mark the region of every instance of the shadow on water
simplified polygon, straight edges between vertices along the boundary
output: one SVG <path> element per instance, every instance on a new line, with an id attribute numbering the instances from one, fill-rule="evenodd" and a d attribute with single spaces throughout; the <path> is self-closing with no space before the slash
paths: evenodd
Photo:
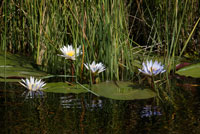
<path id="1" fill-rule="evenodd" d="M 0 133 L 5 134 L 16 134 L 20 133 L 29 134 L 76 134 L 81 133 L 88 134 L 92 134 L 96 133 L 101 134 L 164 134 L 196 134 L 200 133 L 200 106 L 199 87 L 174 86 L 172 89 L 176 91 L 172 94 L 176 97 L 172 105 L 167 103 L 158 105 L 154 99 L 141 100 L 123 101 L 108 99 L 101 97 L 97 97 L 89 93 L 74 95 L 76 94 L 45 93 L 44 97 L 34 98 L 30 99 L 30 98 L 25 99 L 22 95 L 25 89 L 18 84 L 8 84 L 0 83 L 0 98 L 1 102 L 0 107 Z"/>

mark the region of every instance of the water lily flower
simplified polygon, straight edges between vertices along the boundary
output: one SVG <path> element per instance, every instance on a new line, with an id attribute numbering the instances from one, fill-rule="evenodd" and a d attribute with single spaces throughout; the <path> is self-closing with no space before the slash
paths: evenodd
<path id="1" fill-rule="evenodd" d="M 149 61 L 146 61 L 146 65 L 143 61 L 143 69 L 141 70 L 140 68 L 139 71 L 141 72 L 148 75 L 152 76 L 153 75 L 157 75 L 157 74 L 165 72 L 167 70 L 164 70 L 164 65 L 161 65 L 161 61 L 159 64 L 158 61 L 155 61 L 153 64 L 152 59 L 149 63 Z"/>
<path id="2" fill-rule="evenodd" d="M 66 59 L 75 60 L 75 57 L 79 56 L 82 52 L 80 52 L 80 47 L 76 49 L 76 52 L 72 45 L 67 45 L 69 46 L 64 46 L 61 48 L 60 49 L 63 54 L 64 55 L 58 55 L 64 57 Z"/>
<path id="3" fill-rule="evenodd" d="M 36 94 L 36 96 L 39 95 L 43 95 L 43 92 L 41 91 L 46 84 L 46 83 L 42 81 L 40 80 L 42 79 L 38 80 L 33 77 L 30 77 L 30 81 L 29 79 L 21 79 L 22 82 L 19 82 L 20 84 L 29 90 L 27 94 L 26 94 L 26 98 L 29 97 L 33 98 Z M 22 94 L 27 93 L 25 92 Z"/>
<path id="4" fill-rule="evenodd" d="M 96 64 L 94 60 L 91 65 L 90 63 L 88 66 L 88 64 L 84 64 L 87 69 L 92 71 L 92 73 L 100 73 L 106 70 L 105 67 L 101 62 Z"/>

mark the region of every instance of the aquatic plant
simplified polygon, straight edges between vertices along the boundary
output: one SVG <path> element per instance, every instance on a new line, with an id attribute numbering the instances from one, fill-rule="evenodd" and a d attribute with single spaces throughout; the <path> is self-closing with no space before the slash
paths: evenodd
<path id="1" fill-rule="evenodd" d="M 12 82 L 19 82 L 22 78 L 31 77 L 29 76 L 36 77 L 41 77 L 49 75 L 46 72 L 42 71 L 35 67 L 33 63 L 30 59 L 31 58 L 23 57 L 20 55 L 16 54 L 12 54 L 8 52 L 7 51 L 6 56 L 4 55 L 0 52 L 0 82 L 5 82 L 3 81 Z M 4 61 L 6 57 L 6 64 Z M 4 69 L 6 70 L 4 73 Z"/>
<path id="2" fill-rule="evenodd" d="M 163 0 L 165 1 L 156 0 L 153 2 L 148 1 L 150 0 L 145 0 L 144 2 L 146 7 L 144 11 L 140 11 L 143 17 L 143 12 L 146 14 L 144 18 L 145 23 L 149 29 L 148 35 L 146 35 L 148 38 L 148 43 L 152 48 L 150 52 L 148 53 L 154 52 L 156 51 L 158 55 L 163 55 L 165 59 L 166 64 L 168 64 L 168 71 L 171 70 L 175 71 L 175 67 L 177 59 L 177 55 L 179 58 L 183 55 L 189 52 L 193 55 L 197 52 L 197 54 L 199 50 L 196 46 L 196 43 L 198 39 L 192 37 L 199 36 L 199 28 L 197 27 L 200 21 L 200 19 L 198 13 L 199 2 L 195 0 L 194 1 L 188 0 L 179 1 L 177 0 Z M 156 8 L 153 7 L 158 7 Z"/>
<path id="3" fill-rule="evenodd" d="M 147 60 L 145 65 L 145 62 L 143 62 L 143 66 L 142 70 L 140 69 L 138 69 L 139 71 L 145 74 L 152 76 L 153 75 L 157 75 L 157 74 L 165 72 L 167 70 L 164 70 L 164 65 L 161 65 L 161 61 L 159 64 L 158 61 L 155 61 L 153 64 L 152 60 L 150 61 Z"/>
<path id="4" fill-rule="evenodd" d="M 82 55 L 81 49 L 80 51 L 81 47 L 80 45 L 79 48 L 75 49 L 74 49 L 72 45 L 71 45 L 66 46 L 68 47 L 64 46 L 61 48 L 60 49 L 63 54 L 64 55 L 59 55 L 59 54 L 57 55 L 64 57 L 65 59 L 69 59 L 71 63 L 71 69 L 72 77 L 72 81 L 74 81 L 73 76 L 74 78 L 74 66 L 73 61 L 77 59 L 75 58 L 80 55 L 81 53 Z M 66 68 L 64 63 L 64 65 L 65 70 Z M 66 69 L 65 71 L 65 76 L 66 74 Z"/>
<path id="5" fill-rule="evenodd" d="M 68 47 L 64 46 L 61 48 L 60 49 L 63 54 L 64 55 L 58 55 L 64 57 L 65 59 L 76 60 L 74 59 L 82 53 L 80 50 L 82 48 L 79 46 L 80 47 L 75 50 L 72 45 L 70 45 L 66 46 Z"/>
<path id="6" fill-rule="evenodd" d="M 200 78 L 200 63 L 192 64 L 189 63 L 185 66 L 180 68 L 176 71 L 176 75 L 177 74 L 188 77 L 188 76 L 191 77 L 196 78 Z"/>
<path id="7" fill-rule="evenodd" d="M 156 96 L 156 93 L 149 88 L 146 87 L 144 88 L 140 86 L 136 83 L 131 82 L 115 81 L 108 81 L 106 82 L 102 82 L 97 84 L 93 84 L 91 88 L 92 91 L 100 96 L 102 96 L 108 98 L 119 100 L 126 100 L 143 99 L 147 99 L 152 98 Z"/>
<path id="8" fill-rule="evenodd" d="M 104 0 L 98 1 L 82 1 L 68 0 L 56 2 L 40 0 L 28 1 L 24 0 L 18 1 L 13 1 L 9 0 L 2 2 L 0 10 L 2 23 L 0 23 L 1 41 L 0 50 L 4 51 L 5 58 L 6 60 L 6 52 L 18 53 L 31 58 L 34 64 L 39 65 L 40 69 L 51 74 L 61 74 L 65 71 L 65 75 L 70 72 L 70 60 L 68 64 L 64 60 L 64 66 L 61 58 L 57 55 L 62 47 L 62 52 L 64 49 L 63 44 L 72 44 L 78 50 L 77 44 L 81 44 L 82 53 L 82 57 L 78 58 L 74 61 L 74 51 L 66 54 L 62 54 L 62 57 L 73 60 L 74 68 L 75 76 L 78 81 L 84 82 L 89 79 L 84 76 L 88 73 L 83 71 L 84 63 L 89 63 L 91 59 L 98 61 L 102 61 L 106 66 L 106 71 L 100 76 L 102 81 L 111 80 L 134 80 L 134 74 L 137 70 L 135 60 L 139 61 L 145 57 L 156 53 L 164 58 L 169 70 L 176 64 L 170 64 L 176 61 L 175 56 L 180 55 L 185 55 L 185 50 L 189 51 L 193 49 L 198 53 L 199 48 L 195 45 L 198 39 L 200 32 L 195 30 L 199 25 L 198 13 L 199 9 L 199 0 L 192 1 L 186 0 L 183 2 L 166 0 L 162 1 L 158 0 L 154 1 L 147 0 L 134 2 L 134 1 L 113 0 L 111 1 Z"/>
<path id="9" fill-rule="evenodd" d="M 29 90 L 32 91 L 36 91 L 44 89 L 42 88 L 47 84 L 44 82 L 40 80 L 42 79 L 38 80 L 33 77 L 30 77 L 30 81 L 29 79 L 24 79 L 26 80 L 22 79 L 21 78 L 22 82 L 19 82 L 19 83 Z"/>
<path id="10" fill-rule="evenodd" d="M 106 70 L 105 67 L 101 62 L 96 64 L 94 60 L 92 63 L 93 64 L 89 64 L 85 63 L 87 64 L 84 63 L 84 66 L 89 70 L 92 72 L 92 82 L 94 85 L 95 81 L 95 77 L 97 73 L 98 74 Z"/>
<path id="11" fill-rule="evenodd" d="M 33 77 L 30 77 L 30 81 L 28 78 L 24 80 L 25 79 L 21 79 L 22 82 L 19 82 L 21 85 L 28 89 L 28 93 L 26 90 L 23 94 L 23 95 L 26 94 L 25 98 L 29 98 L 27 97 L 33 98 L 35 96 L 39 96 L 37 95 L 42 96 L 43 96 L 43 92 L 41 91 L 45 88 L 42 88 L 47 84 L 40 79 L 39 80 Z"/>
<path id="12" fill-rule="evenodd" d="M 85 64 L 84 62 L 84 66 L 93 73 L 100 73 L 106 70 L 105 67 L 101 62 L 96 64 L 94 60 L 92 63 L 93 64 L 86 64 L 88 63 Z"/>
<path id="13" fill-rule="evenodd" d="M 156 61 L 152 62 L 152 60 L 148 61 L 147 59 L 146 63 L 144 62 L 143 61 L 143 66 L 142 70 L 140 69 L 138 69 L 139 71 L 149 76 L 151 76 L 149 79 L 149 77 L 147 78 L 150 85 L 150 86 L 154 88 L 154 89 L 157 93 L 158 98 L 161 99 L 160 95 L 159 90 L 155 81 L 154 75 L 155 76 L 161 73 L 163 73 L 167 70 L 164 70 L 164 65 L 161 65 L 161 61 L 159 64 L 158 61 Z"/>
<path id="14" fill-rule="evenodd" d="M 124 79 L 130 78 L 129 74 L 133 73 L 131 63 L 133 60 L 132 52 L 127 52 L 133 48 L 129 40 L 128 17 L 128 13 L 130 5 L 125 5 L 129 3 L 122 0 L 116 1 L 109 1 L 105 0 L 99 1 L 69 1 L 69 0 L 57 2 L 41 1 L 37 0 L 33 1 L 27 1 L 23 0 L 19 2 L 7 1 L 2 4 L 2 22 L 0 26 L 1 31 L 3 31 L 1 37 L 2 41 L 1 50 L 15 53 L 19 53 L 30 57 L 34 63 L 40 66 L 43 71 L 46 71 L 51 74 L 58 74 L 64 72 L 69 73 L 70 64 L 69 64 L 64 61 L 64 67 L 61 57 L 56 55 L 61 51 L 62 53 L 62 57 L 73 60 L 75 76 L 80 81 L 84 81 L 84 76 L 88 72 L 83 72 L 84 63 L 89 63 L 91 59 L 98 61 L 103 61 L 106 65 L 106 72 L 101 76 L 102 80 L 111 80 L 114 78 L 118 80 L 123 78 Z M 68 47 L 64 48 L 62 44 L 73 44 L 73 46 L 77 51 L 79 47 L 77 44 L 81 44 L 82 56 L 74 60 L 73 52 L 67 54 L 63 53 Z M 128 67 L 128 72 L 124 71 Z M 120 63 L 123 67 L 119 67 Z"/>

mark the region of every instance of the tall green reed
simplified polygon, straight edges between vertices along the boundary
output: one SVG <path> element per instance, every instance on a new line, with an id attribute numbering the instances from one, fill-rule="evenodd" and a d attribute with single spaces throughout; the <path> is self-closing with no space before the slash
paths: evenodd
<path id="1" fill-rule="evenodd" d="M 83 55 L 78 57 L 75 63 L 75 68 L 76 76 L 79 80 L 83 79 L 87 80 L 86 76 L 92 75 L 84 68 L 83 63 L 90 63 L 94 60 L 97 62 L 102 62 L 107 68 L 105 72 L 101 74 L 102 80 L 127 79 L 132 71 L 127 69 L 127 68 L 131 69 L 133 60 L 132 55 L 129 51 L 132 47 L 129 39 L 128 20 L 128 9 L 126 4 L 123 0 L 115 1 L 116 0 L 108 1 L 104 0 L 100 1 L 73 1 L 69 0 L 61 1 L 38 1 L 40 0 L 30 1 L 21 0 L 19 1 L 7 1 L 9 4 L 3 6 L 3 9 L 7 8 L 9 13 L 4 15 L 9 16 L 9 21 L 7 22 L 9 29 L 6 35 L 9 42 L 7 46 L 9 52 L 20 53 L 32 57 L 34 63 L 40 66 L 44 70 L 54 74 L 61 74 L 63 73 L 70 74 L 70 64 L 67 60 L 65 63 L 63 58 L 56 55 L 61 52 L 59 50 L 63 45 L 72 44 L 76 48 L 81 45 L 83 51 Z"/>
<path id="2" fill-rule="evenodd" d="M 164 55 L 166 63 L 169 67 L 168 71 L 175 68 L 175 60 L 177 60 L 177 55 L 180 58 L 184 51 L 188 44 L 189 46 L 193 45 L 188 43 L 191 42 L 191 37 L 195 30 L 197 26 L 193 24 L 198 18 L 194 15 L 197 14 L 197 13 L 198 8 L 193 5 L 198 5 L 198 1 L 190 1 L 186 0 L 182 1 L 175 0 L 175 1 L 170 0 L 166 0 L 162 1 L 158 0 L 154 1 L 154 5 L 153 9 L 152 6 L 150 2 L 146 0 L 145 1 L 145 3 L 150 17 L 146 19 L 146 23 L 148 23 L 152 31 L 149 36 L 150 37 L 152 41 L 150 42 L 153 47 L 157 44 L 158 44 L 156 48 L 153 50 L 157 49 L 158 50 L 158 54 Z M 196 24 L 200 21 L 198 20 Z M 191 7 L 195 7 L 196 8 L 191 8 Z"/>
<path id="3" fill-rule="evenodd" d="M 158 90 L 156 91 L 160 93 L 161 98 L 165 98 L 165 102 L 169 97 L 169 102 L 171 97 L 173 94 L 171 87 L 171 81 L 168 75 L 171 70 L 175 71 L 175 65 L 177 64 L 177 60 L 183 56 L 187 51 L 191 51 L 191 48 L 196 47 L 195 41 L 199 39 L 192 38 L 195 33 L 195 29 L 197 32 L 197 26 L 200 20 L 198 14 L 199 1 L 195 0 L 190 1 L 188 0 L 181 1 L 177 0 L 160 0 L 152 1 L 147 0 L 143 1 L 137 1 L 137 5 L 134 6 L 138 7 L 136 11 L 131 13 L 133 19 L 136 23 L 136 25 L 140 25 L 138 27 L 142 25 L 137 23 L 143 23 L 143 29 L 147 31 L 140 34 L 137 30 L 139 29 L 132 29 L 137 33 L 134 37 L 135 41 L 142 42 L 139 47 L 143 49 L 139 52 L 144 54 L 144 59 L 148 59 L 149 56 L 153 57 L 154 56 L 163 59 L 163 62 L 165 62 L 166 68 L 168 70 L 168 74 L 164 74 L 164 77 L 160 77 L 160 81 L 158 87 L 157 85 Z M 142 37 L 144 41 L 140 41 Z M 138 30 L 142 31 L 141 29 Z"/>
<path id="4" fill-rule="evenodd" d="M 94 60 L 99 62 L 103 62 L 107 67 L 106 73 L 103 78 L 109 80 L 115 79 L 120 80 L 120 75 L 119 62 L 123 61 L 126 54 L 126 49 L 130 44 L 128 39 L 128 32 L 126 18 L 126 13 L 124 9 L 125 4 L 121 1 L 118 2 L 114 1 L 110 2 L 106 1 L 102 1 L 98 3 L 92 2 L 80 2 L 80 6 L 76 3 L 71 4 L 70 11 L 72 15 L 70 20 L 73 20 L 71 29 L 74 41 L 77 41 L 73 44 L 82 44 L 82 48 L 84 48 L 84 60 L 86 63 L 90 63 Z M 127 61 L 131 60 L 129 55 L 128 57 Z M 124 64 L 126 63 L 121 63 Z"/>
<path id="5" fill-rule="evenodd" d="M 0 10 L 3 11 L 1 17 L 3 21 L 0 23 L 1 35 L 1 44 L 0 49 L 6 51 L 5 46 L 9 52 L 16 53 L 31 57 L 34 63 L 40 66 L 44 70 L 53 74 L 71 74 L 70 63 L 57 55 L 61 51 L 59 50 L 63 45 L 72 44 L 76 48 L 81 45 L 83 53 L 75 62 L 75 73 L 77 80 L 81 80 L 88 81 L 89 77 L 91 82 L 91 73 L 83 67 L 83 63 L 90 63 L 94 60 L 97 62 L 102 62 L 106 67 L 106 71 L 100 74 L 101 80 L 123 80 L 132 79 L 133 75 L 136 71 L 135 64 L 141 64 L 134 59 L 141 59 L 153 53 L 164 56 L 167 65 L 170 65 L 169 70 L 174 67 L 175 57 L 183 55 L 184 51 L 188 45 L 193 45 L 192 35 L 197 27 L 199 20 L 194 24 L 197 19 L 196 15 L 198 10 L 198 6 L 194 6 L 199 4 L 197 0 L 190 1 L 186 0 L 184 2 L 176 0 L 162 0 L 151 1 L 147 0 L 143 1 L 133 1 L 113 0 L 109 1 L 105 0 L 97 1 L 72 0 L 57 1 L 51 0 L 47 1 L 43 0 L 36 0 L 32 1 L 26 0 L 13 1 L 9 0 L 4 0 Z"/>

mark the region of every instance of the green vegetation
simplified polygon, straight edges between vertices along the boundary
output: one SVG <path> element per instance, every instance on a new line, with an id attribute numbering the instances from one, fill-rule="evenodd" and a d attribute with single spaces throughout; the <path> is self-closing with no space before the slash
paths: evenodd
<path id="1" fill-rule="evenodd" d="M 131 82 L 122 82 L 119 81 L 115 82 L 104 82 L 97 84 L 96 84 L 92 87 L 92 91 L 93 91 L 99 95 L 108 98 L 120 100 L 126 100 L 143 99 L 147 99 L 152 98 L 156 96 L 156 93 L 151 90 L 147 88 L 143 88 L 139 85 L 138 84 L 134 84 Z"/>
<path id="2" fill-rule="evenodd" d="M 154 80 L 147 78 L 148 84 L 158 92 L 160 91 L 167 96 L 170 86 L 170 82 L 168 74 L 176 71 L 175 64 L 187 61 L 198 64 L 200 55 L 200 38 L 199 23 L 200 19 L 199 12 L 199 8 L 200 4 L 198 0 L 185 0 L 181 1 L 175 0 L 158 0 L 154 1 L 146 0 L 142 1 L 104 0 L 99 1 L 79 0 L 50 1 L 40 0 L 20 0 L 16 1 L 6 0 L 2 0 L 0 7 L 0 34 L 1 44 L 0 46 L 1 56 L 5 59 L 1 60 L 1 79 L 5 78 L 9 76 L 9 64 L 12 62 L 8 58 L 11 53 L 19 55 L 31 59 L 30 63 L 42 71 L 51 74 L 42 78 L 59 77 L 65 77 L 65 81 L 74 81 L 82 83 L 91 83 L 109 80 L 120 81 L 137 81 L 141 84 L 146 78 L 138 72 L 138 68 L 142 68 L 142 62 L 151 59 L 161 61 L 165 66 L 166 72 L 154 78 Z M 75 61 L 71 62 L 60 56 L 61 52 L 60 49 L 64 46 L 71 45 L 76 49 L 80 47 L 82 52 L 80 56 L 76 57 Z M 84 63 L 89 64 L 94 61 L 101 62 L 105 65 L 106 70 L 98 75 L 94 80 L 91 72 L 84 67 Z M 27 65 L 18 58 L 13 63 L 21 67 Z M 27 77 L 24 75 L 20 74 L 20 77 Z M 13 76 L 13 72 L 10 72 L 10 76 Z M 32 74 L 29 68 L 28 73 Z"/>
<path id="3" fill-rule="evenodd" d="M 23 56 L 28 56 L 45 71 L 52 74 L 62 74 L 65 70 L 66 74 L 70 74 L 70 63 L 58 56 L 60 49 L 63 45 L 71 44 L 75 47 L 81 46 L 83 52 L 82 57 L 77 58 L 75 65 L 75 70 L 78 80 L 87 80 L 88 74 L 82 63 L 90 63 L 94 60 L 98 62 L 103 62 L 106 66 L 106 71 L 101 76 L 102 80 L 125 80 L 132 79 L 135 73 L 139 64 L 150 55 L 163 56 L 166 64 L 169 68 L 169 70 L 174 69 L 174 62 L 177 56 L 181 57 L 185 54 L 191 54 L 199 56 L 198 52 L 200 48 L 197 44 L 199 39 L 198 37 L 199 33 L 197 29 L 199 21 L 198 10 L 199 1 L 195 0 L 190 1 L 188 0 L 181 1 L 165 0 L 163 1 L 157 0 L 153 2 L 148 0 L 142 1 L 125 1 L 121 0 L 117 1 L 113 0 L 109 1 L 105 0 L 100 1 L 76 1 L 66 0 L 61 2 L 40 0 L 33 1 L 21 0 L 17 1 L 5 0 L 1 3 L 0 13 L 1 11 L 1 21 L 0 25 L 1 37 L 1 45 L 0 49 L 5 52 L 17 53 Z"/>
<path id="4" fill-rule="evenodd" d="M 34 62 L 40 66 L 43 70 L 53 74 L 62 74 L 62 72 L 66 72 L 66 74 L 70 74 L 70 64 L 62 58 L 56 55 L 60 53 L 60 49 L 63 45 L 72 44 L 76 48 L 81 46 L 83 52 L 81 57 L 77 58 L 75 62 L 75 70 L 78 80 L 84 80 L 86 75 L 89 75 L 82 63 L 90 63 L 94 60 L 98 62 L 103 62 L 106 66 L 106 71 L 102 76 L 103 80 L 122 79 L 131 77 L 130 72 L 133 74 L 132 67 L 133 58 L 132 51 L 128 52 L 133 48 L 130 42 L 128 26 L 128 12 L 127 5 L 122 0 L 117 2 L 113 1 L 110 2 L 105 0 L 100 2 L 78 1 L 64 1 L 60 2 L 50 1 L 25 1 L 21 0 L 16 3 L 13 1 L 4 1 L 2 5 L 4 22 L 3 20 L 1 27 L 3 41 L 1 46 L 1 50 L 8 50 L 5 52 L 19 53 L 23 56 L 28 56 L 32 58 Z"/>
<path id="5" fill-rule="evenodd" d="M 183 76 L 188 76 L 196 78 L 200 78 L 200 70 L 199 72 L 200 68 L 200 63 L 196 63 L 198 64 L 189 65 L 177 71 L 176 73 Z"/>
<path id="6" fill-rule="evenodd" d="M 48 74 L 46 73 L 38 70 L 33 63 L 30 62 L 28 58 L 22 57 L 19 55 L 6 54 L 6 66 L 4 63 L 5 58 L 4 54 L 0 53 L 0 82 L 4 82 L 6 77 L 6 81 L 11 82 L 15 82 L 20 80 L 20 78 L 24 78 L 32 76 L 36 77 L 40 77 L 45 76 Z"/>
<path id="7" fill-rule="evenodd" d="M 54 83 L 47 83 L 46 87 L 47 88 L 43 90 L 46 92 L 61 93 L 66 93 L 64 94 L 70 93 L 74 93 L 76 94 L 81 93 L 85 93 L 87 92 L 84 88 L 79 85 L 69 85 L 66 83 L 61 82 L 58 82 Z"/>
<path id="8" fill-rule="evenodd" d="M 23 133 L 89 133 L 174 133 L 200 133 L 199 107 L 200 67 L 200 0 L 2 0 L 0 3 L 0 97 L 2 102 L 0 107 L 1 121 L 0 133 Z M 71 44 L 76 51 L 70 52 L 71 57 L 65 58 L 65 51 L 61 52 L 60 48 Z M 77 53 L 78 47 L 82 53 L 74 58 L 72 54 Z M 36 77 L 38 80 L 28 80 L 30 76 Z M 19 82 L 22 77 L 24 80 L 24 87 Z M 91 65 L 94 60 L 100 66 Z M 87 68 L 84 64 L 88 64 Z"/>

